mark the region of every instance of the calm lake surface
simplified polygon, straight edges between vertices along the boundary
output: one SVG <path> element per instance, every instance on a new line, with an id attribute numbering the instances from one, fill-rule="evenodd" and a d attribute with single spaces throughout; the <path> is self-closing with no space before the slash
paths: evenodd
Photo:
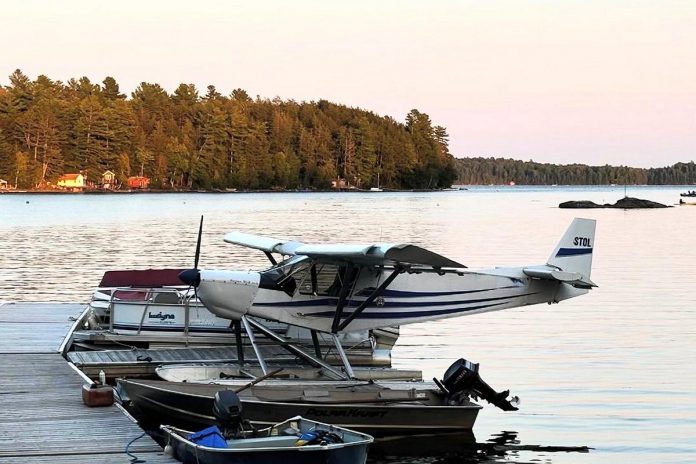
<path id="1" fill-rule="evenodd" d="M 268 265 L 264 254 L 225 244 L 221 237 L 231 229 L 316 242 L 409 242 L 427 247 L 473 268 L 544 263 L 574 216 L 594 218 L 598 220 L 592 279 L 600 286 L 589 294 L 554 306 L 542 305 L 402 327 L 402 334 L 393 355 L 393 366 L 421 368 L 426 378 L 441 377 L 445 369 L 460 356 L 481 364 L 481 374 L 496 390 L 508 389 L 521 398 L 520 412 L 504 413 L 490 406 L 483 409 L 474 429 L 476 444 L 463 444 L 448 457 L 383 457 L 374 462 L 449 463 L 489 462 L 618 463 L 696 463 L 696 323 L 696 205 L 657 210 L 558 210 L 558 202 L 583 199 L 612 203 L 624 195 L 623 187 L 488 188 L 434 193 L 139 194 L 135 195 L 0 195 L 0 301 L 86 301 L 105 270 L 124 268 L 179 267 L 192 266 L 199 216 L 205 215 L 201 262 L 202 268 L 256 268 Z M 628 187 L 628 195 L 674 205 L 686 187 Z M 441 438 L 433 437 L 409 445 L 430 456 Z M 532 444 L 547 447 L 591 447 L 590 453 L 533 450 Z"/>

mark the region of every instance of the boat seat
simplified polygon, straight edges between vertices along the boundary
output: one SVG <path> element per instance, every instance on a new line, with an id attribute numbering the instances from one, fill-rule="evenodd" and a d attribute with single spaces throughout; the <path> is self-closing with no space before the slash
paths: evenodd
<path id="1" fill-rule="evenodd" d="M 153 303 L 170 304 L 180 304 L 180 298 L 177 292 L 163 292 L 161 293 L 156 293 L 153 299 Z"/>
<path id="2" fill-rule="evenodd" d="M 303 390 L 303 397 L 306 398 L 314 398 L 312 399 L 321 398 L 326 398 L 330 397 L 329 391 L 327 390 Z"/>
<path id="3" fill-rule="evenodd" d="M 237 440 L 233 439 L 227 441 L 229 449 L 242 449 L 255 448 L 278 447 L 278 446 L 285 447 L 293 447 L 298 438 L 297 436 L 274 436 L 272 437 L 268 437 L 246 438 Z"/>

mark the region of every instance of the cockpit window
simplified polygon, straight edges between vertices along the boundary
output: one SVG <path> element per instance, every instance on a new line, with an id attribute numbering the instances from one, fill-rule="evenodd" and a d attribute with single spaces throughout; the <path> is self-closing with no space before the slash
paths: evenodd
<path id="1" fill-rule="evenodd" d="M 308 261 L 308 257 L 304 256 L 291 256 L 281 261 L 265 271 L 266 272 L 276 269 L 290 267 L 304 261 Z"/>
<path id="2" fill-rule="evenodd" d="M 260 288 L 280 290 L 292 296 L 299 290 L 299 294 L 337 297 L 347 277 L 347 285 L 351 288 L 355 285 L 359 272 L 358 268 L 349 268 L 344 265 L 329 263 L 313 263 L 311 259 L 305 256 L 295 256 L 283 261 L 261 273 Z"/>
<path id="3" fill-rule="evenodd" d="M 260 288 L 277 290 L 281 290 L 292 296 L 297 288 L 296 275 L 299 279 L 303 271 L 308 268 L 310 262 L 308 258 L 304 256 L 294 256 L 283 261 L 261 273 Z"/>
<path id="4" fill-rule="evenodd" d="M 359 271 L 355 268 L 349 268 L 343 265 L 328 263 L 315 263 L 310 267 L 298 274 L 299 290 L 300 294 L 312 294 L 322 296 L 338 297 L 342 287 L 346 284 L 351 288 L 355 285 Z M 303 275 L 301 280 L 299 275 Z M 347 278 L 347 283 L 343 282 Z"/>

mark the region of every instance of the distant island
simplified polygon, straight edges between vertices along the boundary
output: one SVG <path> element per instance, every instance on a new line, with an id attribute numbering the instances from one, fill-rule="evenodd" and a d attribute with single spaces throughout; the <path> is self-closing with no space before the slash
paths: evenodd
<path id="1" fill-rule="evenodd" d="M 505 185 L 512 183 L 523 185 L 683 185 L 696 184 L 696 166 L 695 162 L 679 163 L 669 167 L 653 168 L 646 169 L 622 166 L 592 166 L 581 164 L 561 165 L 501 158 L 478 158 L 456 158 L 457 182 L 466 185 Z"/>
<path id="2" fill-rule="evenodd" d="M 625 197 L 612 204 L 598 204 L 588 200 L 574 201 L 568 201 L 559 204 L 559 208 L 566 209 L 593 209 L 602 208 L 625 209 L 644 209 L 667 208 L 672 207 L 660 203 L 648 200 L 629 197 Z"/>

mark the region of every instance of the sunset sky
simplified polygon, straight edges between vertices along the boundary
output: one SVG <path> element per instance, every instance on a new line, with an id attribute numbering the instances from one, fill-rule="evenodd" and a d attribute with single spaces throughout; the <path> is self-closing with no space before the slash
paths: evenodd
<path id="1" fill-rule="evenodd" d="M 621 164 L 644 167 L 665 165 L 696 159 L 696 2 L 692 1 L 399 1 L 201 1 L 11 1 L 0 6 L 0 84 L 8 85 L 7 76 L 17 67 L 34 79 L 39 73 L 61 80 L 85 75 L 99 83 L 109 74 L 119 82 L 123 91 L 129 94 L 141 81 L 158 82 L 171 93 L 180 82 L 195 83 L 203 93 L 209 83 L 225 94 L 239 87 L 262 97 L 307 100 L 325 99 L 370 110 L 402 120 L 410 109 L 415 107 L 449 130 L 451 151 L 457 156 L 500 156 L 554 163 Z"/>

